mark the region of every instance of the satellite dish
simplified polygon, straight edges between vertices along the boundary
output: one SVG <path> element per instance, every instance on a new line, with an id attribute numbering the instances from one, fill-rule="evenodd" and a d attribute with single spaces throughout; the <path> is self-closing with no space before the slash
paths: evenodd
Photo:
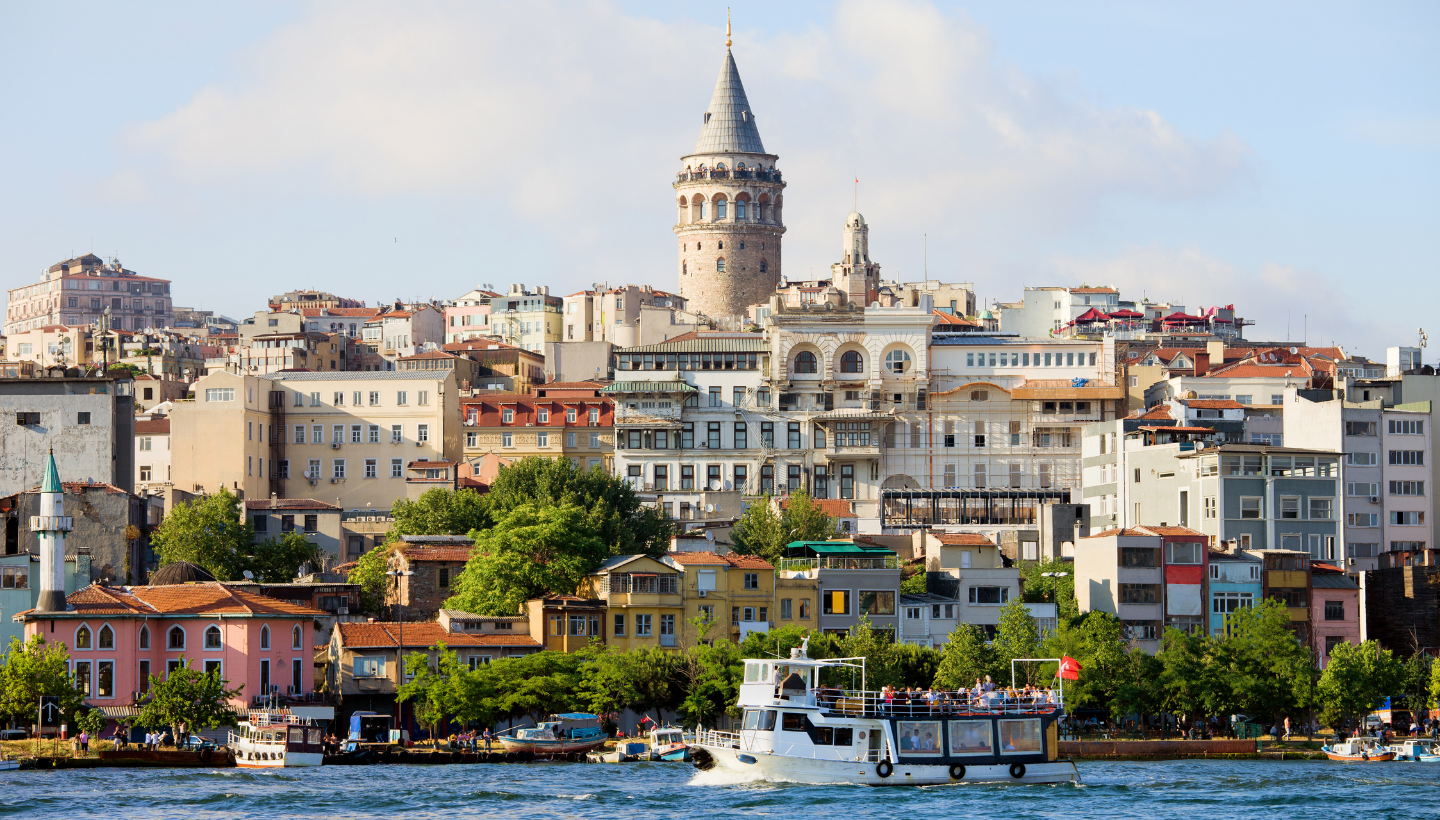
<path id="1" fill-rule="evenodd" d="M 253 573 L 249 570 L 244 570 L 242 574 L 246 580 L 253 580 Z"/>
<path id="2" fill-rule="evenodd" d="M 1289 350 L 1289 352 L 1293 355 L 1298 354 L 1298 348 L 1292 346 Z"/>

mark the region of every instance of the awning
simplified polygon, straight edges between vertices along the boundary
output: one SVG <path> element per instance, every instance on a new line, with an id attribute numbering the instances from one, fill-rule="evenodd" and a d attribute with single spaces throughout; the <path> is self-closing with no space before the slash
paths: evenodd
<path id="1" fill-rule="evenodd" d="M 811 421 L 865 421 L 869 420 L 886 421 L 895 421 L 894 413 L 889 413 L 869 411 L 837 410 L 832 410 L 813 416 Z"/>
<path id="2" fill-rule="evenodd" d="M 600 393 L 675 393 L 698 392 L 695 387 L 683 381 L 673 380 L 658 380 L 654 381 L 616 382 L 601 389 Z"/>
<path id="3" fill-rule="evenodd" d="M 1077 317 L 1074 321 L 1078 323 L 1090 323 L 1104 321 L 1109 317 L 1092 307 L 1084 313 Z"/>
<path id="4" fill-rule="evenodd" d="M 1136 319 L 1145 317 L 1143 313 L 1127 309 L 1123 309 L 1109 314 L 1109 318 L 1116 319 Z"/>

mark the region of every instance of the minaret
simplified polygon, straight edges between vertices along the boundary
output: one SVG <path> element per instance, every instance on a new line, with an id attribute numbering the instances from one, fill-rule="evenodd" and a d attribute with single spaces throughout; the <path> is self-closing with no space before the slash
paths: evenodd
<path id="1" fill-rule="evenodd" d="M 727 50 L 694 152 L 681 158 L 684 165 L 673 186 L 676 192 L 679 293 L 688 300 L 688 308 L 716 318 L 743 316 L 749 306 L 767 303 L 781 278 L 782 194 L 785 184 L 775 166 L 778 156 L 766 153 L 731 51 L 730 26 L 727 16 Z"/>
<path id="2" fill-rule="evenodd" d="M 67 610 L 65 582 L 65 533 L 73 529 L 73 518 L 64 515 L 63 491 L 52 449 L 48 456 L 44 481 L 40 489 L 40 515 L 30 517 L 30 530 L 38 535 L 41 570 L 39 598 L 35 610 L 39 612 L 62 612 Z"/>
<path id="3" fill-rule="evenodd" d="M 880 277 L 880 266 L 869 259 L 868 252 L 868 225 L 862 215 L 856 211 L 848 215 L 843 233 L 843 251 L 840 263 L 832 264 L 832 282 L 835 287 L 845 293 L 849 302 L 865 306 L 877 300 Z"/>

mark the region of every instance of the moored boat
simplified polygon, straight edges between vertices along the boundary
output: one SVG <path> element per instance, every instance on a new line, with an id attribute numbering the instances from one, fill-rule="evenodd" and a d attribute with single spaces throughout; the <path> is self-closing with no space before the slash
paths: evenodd
<path id="1" fill-rule="evenodd" d="M 1433 740 L 1420 738 L 1422 739 L 1404 739 L 1399 742 L 1389 745 L 1386 749 L 1394 754 L 1394 759 L 1398 761 L 1404 761 L 1434 763 L 1440 762 L 1440 744 Z"/>
<path id="2" fill-rule="evenodd" d="M 287 713 L 264 710 L 252 710 L 246 719 L 239 722 L 235 730 L 229 733 L 228 747 L 234 755 L 237 768 L 282 768 L 320 766 L 324 762 L 324 731 L 310 720 Z"/>
<path id="3" fill-rule="evenodd" d="M 674 762 L 690 762 L 690 748 L 684 737 L 683 729 L 672 727 L 651 729 L 649 738 L 650 746 L 650 759 Z"/>
<path id="4" fill-rule="evenodd" d="M 585 713 L 565 713 L 550 716 L 550 720 L 540 723 L 534 727 L 515 730 L 514 735 L 500 735 L 499 740 L 506 752 L 527 752 L 539 757 L 547 758 L 587 753 L 603 745 L 607 738 L 600 726 L 599 719 L 596 715 Z"/>
<path id="5" fill-rule="evenodd" d="M 1022 783 L 1063 783 L 1081 780 L 1072 760 L 1058 758 L 1057 720 L 1063 716 L 1063 699 L 1008 699 L 996 693 L 973 699 L 958 696 L 940 701 L 889 702 L 880 692 L 864 690 L 864 658 L 808 659 L 804 647 L 793 650 L 790 659 L 748 659 L 739 697 L 743 718 L 740 732 L 698 731 L 691 751 L 696 767 L 705 770 L 719 768 L 771 780 L 817 784 L 918 785 L 989 782 Z M 858 691 L 822 687 L 820 677 L 827 668 L 857 676 L 862 686 Z"/>
<path id="6" fill-rule="evenodd" d="M 1376 737 L 1363 736 L 1348 738 L 1320 747 L 1330 760 L 1344 762 L 1381 762 L 1393 760 L 1396 754 L 1388 748 L 1381 745 Z"/>

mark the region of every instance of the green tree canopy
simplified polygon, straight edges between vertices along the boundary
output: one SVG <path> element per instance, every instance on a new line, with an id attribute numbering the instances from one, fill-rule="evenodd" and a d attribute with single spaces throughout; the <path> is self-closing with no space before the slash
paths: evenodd
<path id="1" fill-rule="evenodd" d="M 684 697 L 679 706 L 683 724 L 691 728 L 703 725 L 713 726 L 720 715 L 739 716 L 737 702 L 740 682 L 743 676 L 743 662 L 739 647 L 727 640 L 722 639 L 709 644 L 700 643 L 687 650 L 680 666 L 679 674 L 683 685 L 682 690 Z"/>
<path id="2" fill-rule="evenodd" d="M 379 613 L 384 605 L 389 579 L 386 574 L 389 558 L 396 547 L 392 544 L 379 545 L 368 551 L 357 560 L 356 565 L 347 575 L 347 582 L 360 585 L 362 607 L 366 612 Z"/>
<path id="3" fill-rule="evenodd" d="M 73 682 L 68 665 L 69 658 L 64 643 L 47 643 L 42 636 L 34 635 L 25 644 L 13 637 L 0 670 L 0 715 L 19 722 L 29 722 L 37 717 L 40 696 L 53 696 L 58 698 L 61 711 L 67 717 L 76 717 L 85 699 L 85 693 Z"/>
<path id="4" fill-rule="evenodd" d="M 500 470 L 485 499 L 491 520 L 498 525 L 510 511 L 534 504 L 545 506 L 575 506 L 585 511 L 593 530 L 609 548 L 611 555 L 636 554 L 661 555 L 668 550 L 673 524 L 656 508 L 644 505 L 632 486 L 627 481 L 597 466 L 583 471 L 566 459 L 534 456 L 521 459 Z"/>
<path id="5" fill-rule="evenodd" d="M 734 551 L 740 554 L 756 555 L 777 566 L 785 547 L 793 541 L 822 541 L 834 538 L 839 533 L 837 520 L 826 514 L 806 491 L 800 490 L 786 497 L 782 511 L 777 513 L 769 495 L 749 504 L 733 529 L 731 537 Z"/>
<path id="6" fill-rule="evenodd" d="M 455 594 L 445 603 L 446 607 L 487 615 L 517 615 L 525 601 L 549 593 L 573 593 L 583 579 L 611 554 L 592 526 L 592 517 L 575 504 L 549 505 L 536 502 L 518 507 L 505 513 L 491 529 L 474 532 L 475 552 L 458 578 Z"/>
<path id="7" fill-rule="evenodd" d="M 1298 713 L 1309 706 L 1300 694 L 1307 688 L 1311 661 L 1309 651 L 1297 641 L 1288 609 L 1279 601 L 1268 599 L 1230 614 L 1226 617 L 1227 637 L 1216 644 L 1213 654 L 1216 674 L 1224 680 L 1227 691 L 1221 692 L 1228 704 L 1227 709 L 1236 710 L 1271 721 L 1277 721 L 1287 714 Z"/>
<path id="8" fill-rule="evenodd" d="M 976 624 L 960 623 L 950 634 L 940 653 L 940 660 L 934 679 L 934 685 L 947 690 L 967 689 L 973 687 L 976 680 L 982 680 L 988 675 L 994 677 L 997 667 L 995 650 L 988 644 L 984 633 Z"/>
<path id="9" fill-rule="evenodd" d="M 656 722 L 662 722 L 661 710 L 672 710 L 681 705 L 684 698 L 682 679 L 684 660 L 682 656 L 658 647 L 641 648 L 622 652 L 609 647 L 595 646 L 588 655 L 588 662 L 583 666 L 578 694 L 594 713 L 601 714 L 618 712 L 628 707 L 638 713 L 654 710 Z"/>
<path id="10" fill-rule="evenodd" d="M 1370 640 L 1358 645 L 1347 643 L 1337 644 L 1331 651 L 1330 660 L 1319 680 L 1317 693 L 1322 706 L 1321 720 L 1333 728 L 1347 728 L 1381 704 L 1386 697 L 1396 693 L 1404 683 L 1404 665 L 1388 650 L 1382 649 L 1376 641 Z"/>
<path id="11" fill-rule="evenodd" d="M 251 570 L 256 580 L 266 583 L 283 583 L 293 581 L 302 565 L 307 565 L 317 572 L 324 562 L 323 554 L 317 545 L 311 542 L 300 532 L 283 533 L 280 538 L 268 538 L 252 546 L 253 554 L 243 561 L 245 569 Z"/>
<path id="12" fill-rule="evenodd" d="M 451 490 L 436 488 L 425 491 L 417 500 L 398 499 L 392 506 L 391 514 L 394 524 L 390 532 L 390 540 L 396 540 L 405 535 L 463 535 L 489 526 L 488 506 L 483 496 L 471 489 Z"/>
<path id="13" fill-rule="evenodd" d="M 440 641 L 433 649 L 438 650 L 437 660 L 433 665 L 427 652 L 413 652 L 405 658 L 405 671 L 410 679 L 396 688 L 396 702 L 410 702 L 417 721 L 430 729 L 432 737 L 439 737 L 450 716 L 455 716 L 460 710 L 457 697 L 460 690 L 456 678 L 467 671 L 459 662 L 457 654 Z"/>
<path id="14" fill-rule="evenodd" d="M 1055 558 L 1038 562 L 1021 562 L 1020 567 L 1023 600 L 1028 603 L 1056 603 L 1059 619 L 1073 618 L 1080 614 L 1074 591 L 1075 574 L 1073 564 Z"/>
<path id="15" fill-rule="evenodd" d="M 1131 665 L 1119 620 L 1114 616 L 1099 610 L 1093 610 L 1079 617 L 1061 621 L 1056 631 L 1044 641 L 1044 652 L 1047 657 L 1069 656 L 1082 663 L 1079 680 L 1063 682 L 1067 708 L 1109 708 L 1111 700 L 1129 677 Z"/>
<path id="16" fill-rule="evenodd" d="M 228 702 L 241 694 L 243 686 L 232 689 L 225 688 L 229 681 L 221 677 L 218 670 L 207 673 L 191 668 L 187 663 L 169 671 L 166 678 L 151 674 L 149 681 L 148 700 L 142 705 L 140 713 L 128 721 L 133 725 L 146 726 L 170 726 L 177 740 L 183 741 L 184 736 L 195 731 L 235 725 L 235 714 Z"/>
<path id="17" fill-rule="evenodd" d="M 1161 650 L 1157 657 L 1161 669 L 1158 682 L 1162 695 L 1162 705 L 1168 712 L 1186 715 L 1192 718 L 1222 713 L 1230 699 L 1223 680 L 1217 677 L 1213 654 L 1216 647 L 1214 639 L 1200 633 L 1186 633 L 1171 627 L 1164 633 Z"/>
<path id="18" fill-rule="evenodd" d="M 253 529 L 241 514 L 237 497 L 226 488 L 222 487 L 215 493 L 175 505 L 163 522 L 152 534 L 150 540 L 162 565 L 185 560 L 203 568 L 221 581 L 239 580 L 249 563 L 254 537 Z"/>
<path id="19" fill-rule="evenodd" d="M 1040 657 L 1041 652 L 1037 624 L 1024 603 L 1017 599 L 1012 600 L 1001 609 L 997 636 L 994 642 L 996 668 L 999 673 L 997 685 L 1011 685 L 1012 660 Z M 1015 686 L 1034 685 L 1040 682 L 1041 671 L 1039 664 L 1031 663 L 1014 664 Z"/>

